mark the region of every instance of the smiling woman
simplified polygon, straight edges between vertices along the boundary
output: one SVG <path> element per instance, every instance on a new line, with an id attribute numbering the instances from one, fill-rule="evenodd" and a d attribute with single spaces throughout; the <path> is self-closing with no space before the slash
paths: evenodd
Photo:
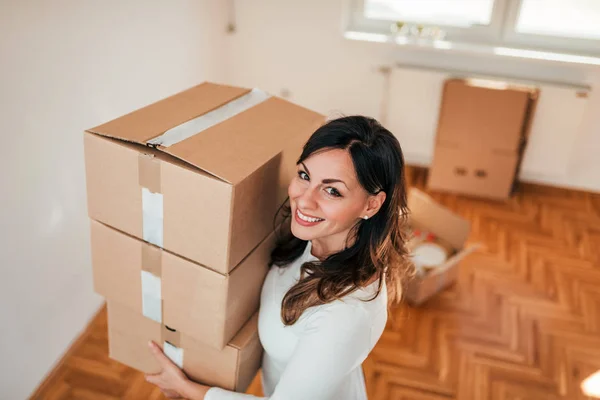
<path id="1" fill-rule="evenodd" d="M 374 119 L 360 116 L 351 116 L 330 121 L 318 129 L 305 144 L 297 164 L 297 175 L 288 186 L 289 204 L 280 210 L 284 217 L 276 246 L 271 255 L 271 267 L 262 289 L 259 315 L 259 336 L 265 351 L 262 364 L 263 388 L 267 399 L 304 400 L 363 400 L 367 397 L 361 365 L 380 338 L 386 324 L 388 306 L 399 299 L 401 284 L 412 268 L 407 256 L 405 226 L 408 213 L 403 155 L 397 139 Z M 234 400 L 257 399 L 250 395 L 237 393 L 192 382 L 162 354 L 157 346 L 150 347 L 164 369 L 160 374 L 149 376 L 148 380 L 159 385 L 167 396 L 211 400 Z"/>
<path id="2" fill-rule="evenodd" d="M 282 317 L 286 323 L 294 323 L 306 308 L 334 300 L 375 281 L 384 283 L 383 275 L 385 267 L 404 265 L 400 260 L 405 256 L 402 217 L 407 214 L 404 174 L 404 163 L 400 147 L 395 137 L 375 120 L 363 117 L 347 117 L 331 121 L 316 131 L 306 144 L 297 164 L 299 174 L 289 185 L 290 206 L 283 212 L 293 215 L 287 245 L 282 243 L 274 253 L 274 262 L 281 265 L 291 262 L 307 240 L 311 242 L 313 255 L 324 261 L 323 265 L 306 265 L 302 270 L 308 276 L 289 291 L 283 301 Z M 387 287 L 391 297 L 395 299 L 399 292 L 397 274 L 391 272 Z"/>

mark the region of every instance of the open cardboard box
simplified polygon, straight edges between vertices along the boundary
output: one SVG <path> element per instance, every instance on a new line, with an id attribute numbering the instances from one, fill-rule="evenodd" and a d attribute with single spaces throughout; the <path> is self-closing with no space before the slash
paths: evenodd
<path id="1" fill-rule="evenodd" d="M 517 85 L 493 80 L 453 78 L 445 81 L 436 138 L 436 145 L 427 183 L 427 189 L 459 193 L 500 200 L 508 198 L 513 191 L 527 140 L 540 90 L 530 85 Z"/>
<path id="2" fill-rule="evenodd" d="M 443 289 L 455 282 L 458 277 L 460 262 L 463 258 L 480 247 L 476 244 L 465 247 L 465 243 L 470 232 L 470 223 L 446 208 L 437 203 L 428 195 L 415 187 L 409 189 L 408 202 L 410 212 L 409 221 L 411 228 L 431 232 L 448 244 L 454 250 L 452 255 L 441 265 L 431 270 L 416 274 L 414 278 L 408 282 L 407 288 L 404 294 L 406 299 L 412 304 L 418 305 L 424 302 Z"/>
<path id="3" fill-rule="evenodd" d="M 307 139 L 325 121 L 322 115 L 260 91 L 209 83 L 204 83 L 89 130 L 84 135 L 84 141 L 89 217 L 224 274 L 229 273 L 273 229 L 273 218 L 279 206 L 286 200 L 288 183 L 295 174 L 295 163 Z"/>
<path id="4" fill-rule="evenodd" d="M 138 314 L 141 318 L 161 322 L 214 348 L 221 349 L 226 345 L 259 307 L 261 289 L 269 267 L 270 254 L 275 245 L 276 237 L 274 231 L 243 259 L 229 275 L 223 275 L 107 226 L 91 219 L 91 240 L 92 262 L 95 291 L 110 300 L 122 304 Z"/>
<path id="5" fill-rule="evenodd" d="M 133 368 L 149 374 L 160 372 L 160 367 L 148 347 L 150 339 L 160 346 L 168 357 L 183 369 L 190 379 L 208 385 L 241 392 L 245 391 L 261 366 L 262 348 L 258 335 L 258 313 L 254 314 L 244 325 L 226 347 L 220 350 L 206 345 L 184 334 L 169 329 L 164 325 L 144 317 L 138 312 L 116 302 L 108 300 L 107 305 L 108 317 L 109 351 L 110 357 Z"/>

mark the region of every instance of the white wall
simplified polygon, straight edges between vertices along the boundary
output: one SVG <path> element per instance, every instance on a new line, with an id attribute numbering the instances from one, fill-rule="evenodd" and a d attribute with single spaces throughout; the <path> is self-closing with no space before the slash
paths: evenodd
<path id="1" fill-rule="evenodd" d="M 224 2 L 217 0 L 179 0 L 175 2 L 140 0 L 80 1 L 72 0 L 0 2 L 0 112 L 2 147 L 0 182 L 2 205 L 0 211 L 1 241 L 0 318 L 2 328 L 0 344 L 0 399 L 21 399 L 27 397 L 86 325 L 101 303 L 101 299 L 93 293 L 91 272 L 82 142 L 82 131 L 207 79 L 221 80 L 225 69 L 222 51 L 227 12 Z"/>
<path id="2" fill-rule="evenodd" d="M 419 137 L 418 130 L 405 132 L 421 124 L 416 119 L 425 111 L 421 108 L 408 120 L 398 123 L 399 116 L 393 114 L 397 108 L 388 110 L 384 99 L 399 104 L 410 104 L 413 99 L 431 104 L 431 113 L 437 113 L 432 96 L 439 87 L 439 75 L 415 74 L 404 76 L 411 85 L 405 86 L 387 85 L 379 67 L 399 64 L 460 71 L 481 75 L 496 76 L 539 81 L 560 81 L 580 85 L 592 85 L 592 91 L 580 123 L 564 122 L 565 127 L 580 127 L 560 133 L 559 129 L 532 137 L 520 177 L 524 180 L 577 188 L 600 192 L 600 112 L 600 68 L 494 56 L 479 56 L 448 52 L 436 52 L 402 48 L 394 45 L 344 40 L 342 16 L 348 0 L 306 0 L 299 2 L 268 0 L 253 1 L 236 1 L 237 33 L 228 37 L 231 68 L 226 78 L 229 82 L 244 86 L 258 86 L 275 94 L 288 93 L 291 100 L 329 115 L 360 113 L 387 120 L 389 128 L 400 137 L 407 160 L 426 164 L 431 158 L 434 126 L 430 126 L 426 137 Z M 545 108 L 544 115 L 556 118 L 566 109 L 575 114 L 578 101 L 567 95 L 563 104 L 557 90 L 547 89 L 544 101 Z M 537 127 L 556 126 L 552 120 L 539 121 Z M 569 148 L 569 156 L 564 156 L 565 146 Z M 397 77 L 401 72 L 393 72 Z"/>

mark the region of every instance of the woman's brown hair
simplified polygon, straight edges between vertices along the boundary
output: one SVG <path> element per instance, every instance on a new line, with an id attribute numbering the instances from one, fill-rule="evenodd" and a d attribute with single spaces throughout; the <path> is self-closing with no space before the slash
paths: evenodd
<path id="1" fill-rule="evenodd" d="M 406 247 L 408 210 L 404 159 L 398 140 L 375 119 L 361 116 L 348 116 L 329 121 L 315 131 L 306 143 L 296 164 L 300 163 L 316 152 L 331 149 L 346 149 L 350 154 L 359 182 L 367 192 L 374 195 L 381 191 L 386 192 L 386 199 L 378 212 L 368 220 L 361 220 L 351 229 L 348 240 L 354 238 L 353 244 L 321 261 L 305 262 L 301 267 L 301 279 L 286 294 L 282 302 L 282 319 L 286 325 L 293 325 L 307 308 L 332 302 L 363 287 L 374 277 L 379 277 L 378 289 L 371 300 L 378 296 L 385 280 L 390 305 L 400 300 L 404 280 L 412 271 L 412 264 L 409 260 Z M 308 242 L 292 236 L 290 229 L 290 208 L 288 203 L 280 208 L 276 221 L 283 221 L 278 230 L 278 243 L 271 255 L 271 263 L 279 267 L 285 267 L 304 253 Z"/>

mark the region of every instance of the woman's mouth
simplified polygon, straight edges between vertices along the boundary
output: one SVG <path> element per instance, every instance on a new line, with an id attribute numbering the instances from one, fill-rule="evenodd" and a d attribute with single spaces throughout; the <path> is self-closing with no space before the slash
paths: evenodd
<path id="1" fill-rule="evenodd" d="M 302 213 L 297 209 L 295 215 L 295 219 L 300 225 L 305 226 L 313 226 L 321 222 L 325 219 L 309 216 Z"/>

